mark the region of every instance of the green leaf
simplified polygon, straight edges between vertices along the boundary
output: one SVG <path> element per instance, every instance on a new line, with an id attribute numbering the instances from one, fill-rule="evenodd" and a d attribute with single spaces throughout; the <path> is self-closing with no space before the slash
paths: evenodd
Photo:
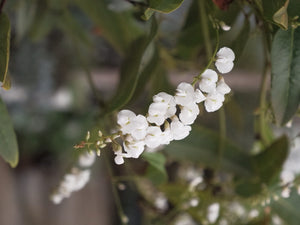
<path id="1" fill-rule="evenodd" d="M 10 50 L 10 24 L 9 19 L 5 13 L 1 13 L 0 16 L 0 80 L 2 83 L 2 87 L 6 90 L 10 89 L 10 80 L 8 76 L 8 69 Z"/>
<path id="2" fill-rule="evenodd" d="M 111 105 L 110 103 L 103 113 L 108 114 L 112 112 L 121 108 L 130 101 L 134 93 L 140 76 L 145 64 L 143 61 L 143 56 L 145 56 L 147 48 L 155 36 L 157 31 L 157 24 L 155 20 L 153 20 L 151 30 L 148 35 L 141 37 L 137 40 L 133 42 L 129 51 L 122 64 L 121 69 L 121 77 L 117 91 L 116 95 L 111 99 Z"/>
<path id="3" fill-rule="evenodd" d="M 279 215 L 288 225 L 299 225 L 300 217 L 299 210 L 300 204 L 299 197 L 298 193 L 294 190 L 293 190 L 289 198 L 280 198 L 276 201 L 272 201 L 271 208 L 272 206 L 272 211 Z"/>
<path id="4" fill-rule="evenodd" d="M 102 36 L 109 41 L 112 46 L 121 54 L 125 54 L 127 51 L 131 43 L 139 37 L 143 32 L 135 21 L 132 12 L 124 12 L 120 13 L 112 11 L 108 7 L 108 1 L 88 0 L 76 0 L 77 5 L 83 10 L 98 27 L 100 31 Z"/>
<path id="5" fill-rule="evenodd" d="M 165 13 L 169 13 L 173 11 L 179 7 L 182 4 L 183 0 L 149 0 L 149 8 L 153 9 L 153 10 Z"/>
<path id="6" fill-rule="evenodd" d="M 257 174 L 259 177 L 261 182 L 267 184 L 271 183 L 278 175 L 280 172 L 288 154 L 288 140 L 286 136 L 282 136 L 282 137 L 276 140 L 260 154 L 254 156 L 252 161 Z"/>
<path id="7" fill-rule="evenodd" d="M 276 119 L 277 123 L 282 125 L 288 122 L 291 118 L 296 112 L 298 108 L 300 100 L 300 28 L 296 29 L 290 29 L 287 31 L 282 30 L 278 30 L 275 36 L 272 46 L 271 58 L 272 66 L 271 96 L 272 104 Z"/>
<path id="8" fill-rule="evenodd" d="M 273 15 L 273 20 L 285 30 L 289 29 L 288 28 L 288 14 L 287 9 L 289 4 L 289 0 L 286 0 L 285 4 Z"/>
<path id="9" fill-rule="evenodd" d="M 147 170 L 147 176 L 154 184 L 158 185 L 163 183 L 167 181 L 167 173 L 165 169 L 165 165 L 166 159 L 164 155 L 160 153 L 154 153 L 144 152 L 142 156 L 149 164 L 149 166 Z"/>
<path id="10" fill-rule="evenodd" d="M 221 161 L 221 165 L 219 165 L 218 157 L 219 151 L 219 136 L 214 132 L 204 128 L 200 127 L 193 127 L 191 134 L 185 139 L 181 141 L 175 141 L 168 145 L 165 150 L 169 155 L 175 159 L 180 160 L 187 160 L 204 164 L 213 168 L 220 168 L 220 170 L 224 170 L 235 174 L 241 176 L 249 176 L 253 175 L 252 167 L 250 157 L 247 153 L 239 149 L 234 145 L 227 140 L 224 140 L 225 143 Z"/>
<path id="11" fill-rule="evenodd" d="M 244 24 L 238 35 L 234 41 L 232 45 L 232 50 L 234 51 L 235 55 L 236 61 L 239 59 L 242 54 L 245 47 L 249 38 L 250 33 L 250 29 L 251 29 L 249 20 L 245 17 L 244 20 Z"/>
<path id="12" fill-rule="evenodd" d="M 13 125 L 10 118 L 5 105 L 1 99 L 0 97 L 0 154 L 6 162 L 7 161 L 11 166 L 12 167 L 16 167 L 19 158 L 17 141 L 15 133 L 13 127 Z"/>

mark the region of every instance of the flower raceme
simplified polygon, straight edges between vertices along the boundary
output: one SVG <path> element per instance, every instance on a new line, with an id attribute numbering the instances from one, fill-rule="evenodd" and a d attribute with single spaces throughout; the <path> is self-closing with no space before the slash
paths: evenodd
<path id="1" fill-rule="evenodd" d="M 96 146 L 97 151 L 100 155 L 100 148 L 104 147 L 109 143 L 113 144 L 113 149 L 115 156 L 115 164 L 124 164 L 124 158 L 138 158 L 143 152 L 147 148 L 154 150 L 160 146 L 169 144 L 172 140 L 181 140 L 188 136 L 191 130 L 191 126 L 195 121 L 200 112 L 199 108 L 199 104 L 203 102 L 206 112 L 214 112 L 221 108 L 225 99 L 225 95 L 231 91 L 230 87 L 226 84 L 222 76 L 218 75 L 217 72 L 211 69 L 206 69 L 203 73 L 194 79 L 198 82 L 198 86 L 194 83 L 193 84 L 183 82 L 178 85 L 174 96 L 164 92 L 161 92 L 153 96 L 153 101 L 149 106 L 147 115 L 137 115 L 132 111 L 125 109 L 120 111 L 117 115 L 117 122 L 119 129 L 117 133 L 113 135 L 104 137 L 101 134 Z M 226 47 L 222 47 L 216 54 L 215 65 L 220 73 L 227 73 L 232 70 L 235 56 L 232 50 Z M 123 147 L 114 139 L 121 138 Z"/>
<path id="2" fill-rule="evenodd" d="M 115 152 L 115 164 L 124 164 L 124 158 L 138 158 L 143 152 L 145 148 L 155 149 L 161 145 L 165 145 L 174 140 L 181 140 L 188 136 L 191 130 L 191 125 L 193 124 L 200 112 L 198 104 L 204 101 L 204 107 L 207 112 L 214 112 L 221 108 L 225 100 L 224 96 L 231 91 L 230 87 L 225 83 L 224 79 L 211 69 L 206 69 L 201 75 L 199 79 L 198 89 L 191 84 L 184 82 L 180 83 L 177 88 L 174 96 L 173 96 L 162 91 L 153 97 L 153 102 L 149 105 L 147 116 L 137 115 L 133 112 L 129 110 L 123 110 L 118 113 L 117 122 L 120 127 L 121 135 L 123 139 L 123 146 L 124 152 L 118 148 Z M 235 57 L 233 51 L 227 47 L 223 47 L 217 52 L 215 65 L 221 73 L 228 73 L 233 67 L 233 61 Z"/>

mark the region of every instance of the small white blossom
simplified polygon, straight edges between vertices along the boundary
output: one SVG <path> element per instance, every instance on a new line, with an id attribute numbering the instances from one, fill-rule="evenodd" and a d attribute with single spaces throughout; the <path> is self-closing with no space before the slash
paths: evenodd
<path id="1" fill-rule="evenodd" d="M 145 138 L 145 142 L 146 146 L 150 148 L 154 148 L 158 147 L 161 143 L 162 136 L 162 132 L 160 128 L 156 126 L 149 126 L 147 130 L 147 136 Z"/>
<path id="2" fill-rule="evenodd" d="M 291 189 L 288 187 L 284 187 L 281 193 L 281 196 L 284 198 L 289 198 L 290 197 Z"/>
<path id="3" fill-rule="evenodd" d="M 161 143 L 162 145 L 166 145 L 170 143 L 173 139 L 173 136 L 171 131 L 169 127 L 167 129 L 165 126 L 165 130 L 162 132 L 161 137 Z"/>
<path id="4" fill-rule="evenodd" d="M 231 26 L 229 26 L 226 24 L 224 24 L 226 23 L 222 21 L 219 23 L 222 29 L 222 30 L 227 31 L 229 31 L 231 28 Z"/>
<path id="5" fill-rule="evenodd" d="M 82 167 L 89 167 L 95 162 L 96 154 L 93 152 L 86 152 L 82 154 L 79 157 L 79 165 Z"/>
<path id="6" fill-rule="evenodd" d="M 209 93 L 206 98 L 204 105 L 207 112 L 212 112 L 216 111 L 222 107 L 224 100 L 224 95 L 216 91 L 215 92 Z"/>
<path id="7" fill-rule="evenodd" d="M 121 126 L 120 130 L 121 130 L 123 134 L 131 134 L 135 139 L 140 140 L 144 138 L 146 134 L 146 128 L 148 127 L 148 123 L 145 117 L 141 115 L 136 116 L 132 111 L 128 110 L 123 110 L 118 113 L 118 118 L 117 123 Z"/>
<path id="8" fill-rule="evenodd" d="M 216 55 L 217 57 L 215 64 L 219 72 L 223 73 L 227 73 L 231 71 L 234 65 L 233 60 L 234 62 L 235 56 L 234 52 L 231 49 L 227 47 L 223 47 L 218 51 Z"/>
<path id="9" fill-rule="evenodd" d="M 166 103 L 159 102 L 155 102 L 151 104 L 150 104 L 148 112 L 147 120 L 151 123 L 154 123 L 159 126 L 163 124 L 166 118 L 166 113 L 168 106 Z"/>
<path id="10" fill-rule="evenodd" d="M 195 92 L 194 97 L 195 95 L 195 102 L 198 103 L 205 101 L 206 98 L 203 94 L 199 89 L 196 89 Z"/>
<path id="11" fill-rule="evenodd" d="M 125 155 L 124 156 L 128 158 L 137 158 L 141 155 L 144 150 L 145 142 L 142 140 L 134 140 L 131 136 L 127 136 L 123 144 L 124 149 L 127 154 Z"/>
<path id="12" fill-rule="evenodd" d="M 218 79 L 218 75 L 217 74 L 214 70 L 208 69 L 204 71 L 204 72 L 201 76 L 201 81 L 199 82 L 199 86 L 200 90 L 204 92 L 209 93 L 213 92 L 216 88 L 216 83 Z"/>
<path id="13" fill-rule="evenodd" d="M 186 105 L 181 108 L 181 111 L 179 115 L 180 121 L 185 125 L 189 125 L 193 124 L 199 113 L 199 109 L 198 105 L 194 103 L 189 103 L 191 104 Z"/>
<path id="14" fill-rule="evenodd" d="M 222 78 L 218 81 L 216 89 L 219 93 L 224 95 L 229 93 L 231 91 L 230 87 L 226 84 L 223 78 Z"/>
<path id="15" fill-rule="evenodd" d="M 86 185 L 90 178 L 90 170 L 80 170 L 76 168 L 73 168 L 70 173 L 66 174 L 60 184 L 57 191 L 51 196 L 51 201 L 52 199 L 53 203 L 58 204 L 65 198 L 69 197 L 73 191 L 78 191 L 81 189 Z"/>
<path id="16" fill-rule="evenodd" d="M 168 94 L 164 92 L 161 92 L 154 96 L 153 97 L 153 102 L 159 102 L 167 104 L 167 109 L 165 114 L 166 118 L 172 117 L 176 112 L 176 105 L 175 100 L 173 96 Z"/>
<path id="17" fill-rule="evenodd" d="M 124 153 L 123 155 L 122 150 L 119 150 L 115 152 L 115 156 L 116 155 L 114 159 L 115 163 L 118 165 L 120 165 L 124 163 L 124 158 L 123 157 Z"/>
<path id="18" fill-rule="evenodd" d="M 171 132 L 174 140 L 181 140 L 188 136 L 190 131 L 191 131 L 191 126 L 185 125 L 181 122 L 179 120 L 177 117 L 174 117 L 170 125 Z"/>
<path id="19" fill-rule="evenodd" d="M 219 203 L 214 203 L 210 205 L 207 210 L 207 218 L 210 223 L 215 223 L 218 217 L 219 217 L 219 213 L 220 207 Z"/>
<path id="20" fill-rule="evenodd" d="M 198 91 L 196 92 L 195 93 L 194 88 L 191 84 L 183 82 L 179 84 L 176 90 L 175 99 L 175 103 L 180 105 L 183 106 L 188 105 L 188 104 L 197 102 L 200 100 L 201 102 L 201 96 L 199 96 L 199 92 Z"/>

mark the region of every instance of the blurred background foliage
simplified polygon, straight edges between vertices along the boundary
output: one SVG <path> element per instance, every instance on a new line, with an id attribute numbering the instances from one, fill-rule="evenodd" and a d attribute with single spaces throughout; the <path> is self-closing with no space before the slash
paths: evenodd
<path id="1" fill-rule="evenodd" d="M 236 55 L 236 68 L 232 75 L 226 75 L 233 92 L 224 105 L 227 134 L 220 132 L 221 113 L 206 113 L 202 110 L 190 136 L 184 140 L 174 142 L 159 152 L 143 154 L 142 160 L 128 160 L 127 166 L 118 166 L 113 168 L 115 176 L 111 177 L 112 185 L 120 187 L 127 186 L 126 190 L 120 193 L 123 208 L 131 224 L 190 224 L 279 224 L 298 225 L 300 219 L 297 210 L 300 204 L 300 199 L 297 193 L 299 167 L 293 167 L 293 182 L 284 183 L 280 175 L 288 166 L 292 151 L 300 150 L 298 141 L 299 121 L 296 114 L 299 107 L 300 94 L 300 33 L 297 20 L 300 12 L 300 3 L 296 0 L 239 0 L 229 1 L 213 0 L 87 0 L 83 1 L 55 0 L 10 0 L 5 3 L 2 14 L 7 14 L 11 24 L 10 39 L 10 60 L 7 74 L 1 70 L 1 80 L 5 85 L 5 75 L 10 76 L 11 90 L 0 90 L 5 105 L 0 103 L 1 155 L 14 166 L 17 162 L 16 155 L 11 155 L 17 148 L 12 125 L 7 123 L 11 117 L 19 148 L 20 158 L 16 173 L 30 167 L 64 171 L 78 155 L 72 147 L 84 137 L 87 130 L 100 129 L 108 132 L 116 126 L 115 112 L 125 107 L 133 110 L 137 113 L 145 114 L 153 95 L 161 91 L 173 94 L 176 86 L 181 81 L 190 81 L 206 66 L 216 44 L 216 28 L 212 25 L 222 22 L 232 27 L 230 31 L 219 29 L 220 45 L 232 48 Z M 219 203 L 220 211 L 215 220 L 209 220 L 209 205 Z M 2 24 L 0 40 L 5 48 L 9 43 L 3 44 L 7 39 L 8 29 Z M 112 223 L 118 224 L 127 222 L 114 216 L 118 210 L 112 210 Z M 274 124 L 284 125 L 293 118 L 293 128 L 278 127 Z M 1 61 L 5 63 L 6 49 L 0 46 Z M 289 198 L 285 198 L 283 192 L 287 189 L 291 192 Z M 103 155 L 112 156 L 106 151 Z M 193 187 L 196 178 L 199 182 Z M 101 162 L 100 169 L 105 170 Z"/>

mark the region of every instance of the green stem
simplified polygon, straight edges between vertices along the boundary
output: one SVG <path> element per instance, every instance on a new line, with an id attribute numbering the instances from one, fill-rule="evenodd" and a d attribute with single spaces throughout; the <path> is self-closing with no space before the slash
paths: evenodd
<path id="1" fill-rule="evenodd" d="M 210 39 L 209 29 L 208 24 L 207 17 L 207 13 L 205 9 L 205 4 L 206 0 L 199 0 L 199 9 L 201 22 L 203 34 L 204 41 L 206 52 L 206 53 L 209 59 L 212 55 L 212 49 Z"/>
<path id="2" fill-rule="evenodd" d="M 128 223 L 128 221 L 126 221 L 126 217 L 127 218 L 123 210 L 120 199 L 117 189 L 116 190 L 114 179 L 112 170 L 111 165 L 106 155 L 107 154 L 104 154 L 105 162 L 109 177 L 110 177 L 112 187 L 112 191 L 114 199 L 121 222 L 122 225 L 127 225 Z"/>
<path id="3" fill-rule="evenodd" d="M 219 48 L 219 32 L 217 28 L 216 30 L 216 44 L 215 49 L 212 56 L 209 61 L 205 68 L 195 77 L 194 78 L 192 83 L 193 87 L 197 82 L 198 81 L 200 80 L 201 76 L 205 71 L 206 70 L 209 68 L 214 61 L 218 50 Z M 209 56 L 208 57 L 209 59 Z"/>

